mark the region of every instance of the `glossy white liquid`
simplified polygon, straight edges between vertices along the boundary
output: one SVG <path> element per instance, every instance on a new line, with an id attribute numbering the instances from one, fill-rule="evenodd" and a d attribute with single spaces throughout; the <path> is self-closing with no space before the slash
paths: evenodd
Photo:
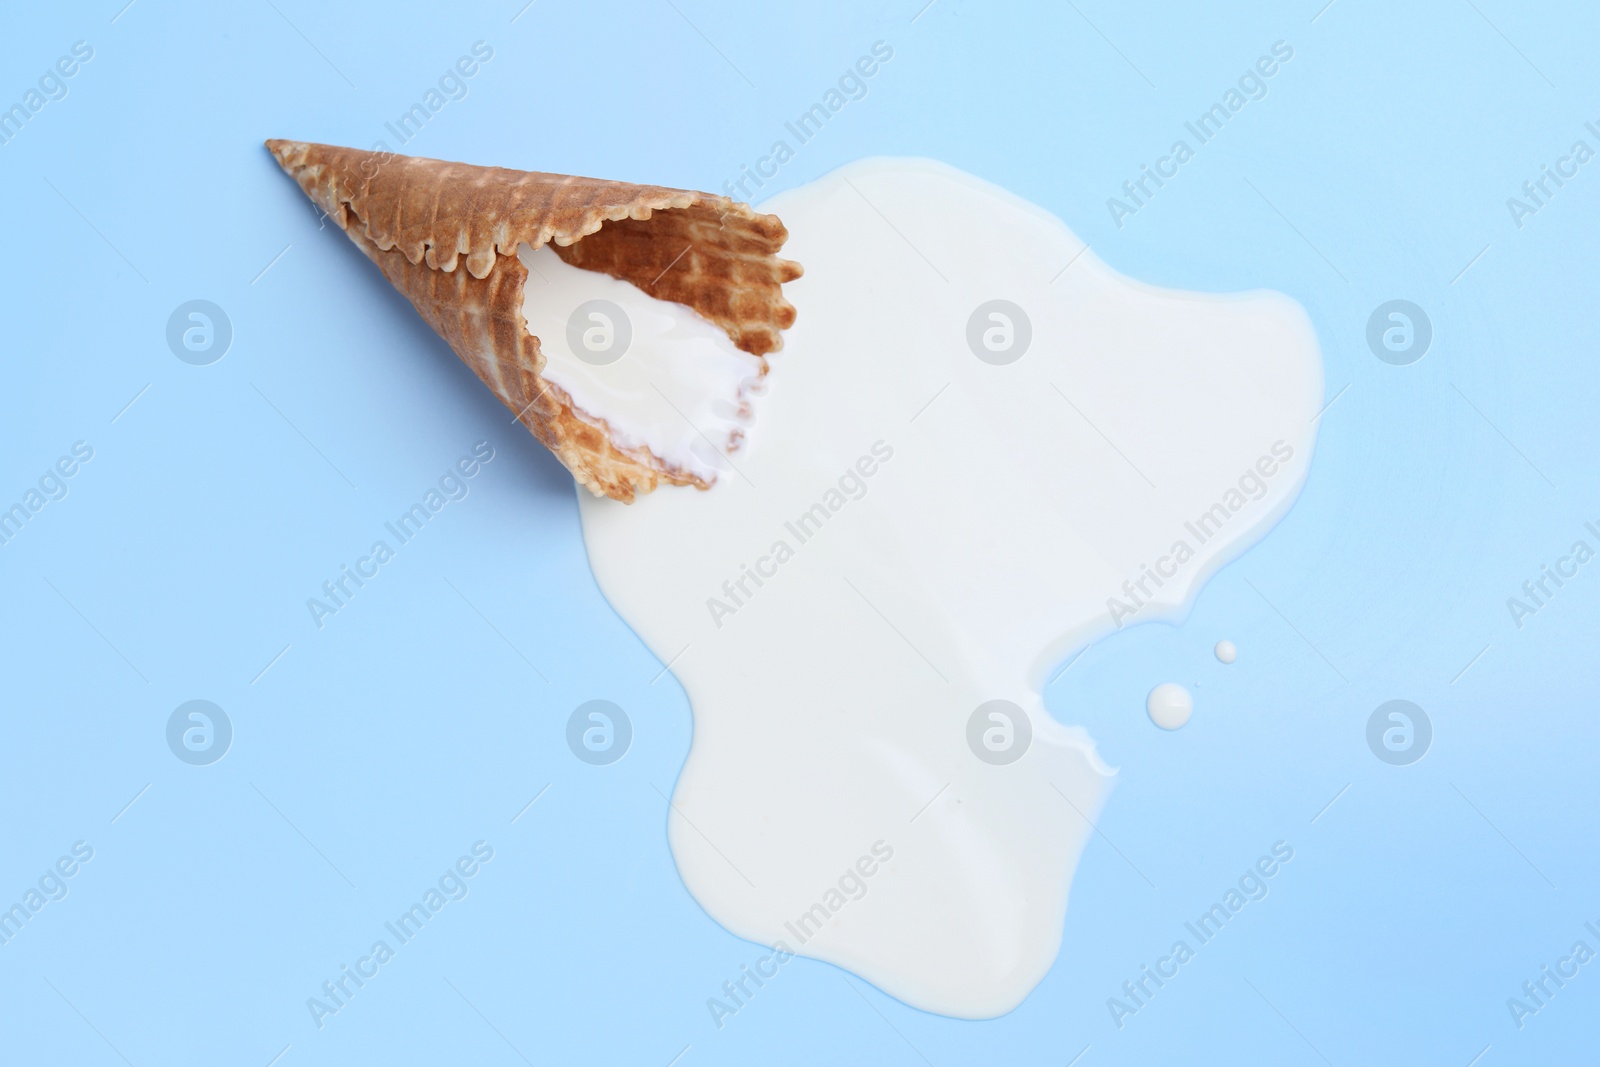
<path id="1" fill-rule="evenodd" d="M 740 936 L 839 964 L 917 1008 L 971 1019 L 1012 1010 L 1045 975 L 1059 952 L 1070 883 L 1112 779 L 1085 732 L 1046 713 L 1038 689 L 1066 653 L 1133 621 L 1175 616 L 1209 574 L 1263 533 L 1287 508 L 1305 478 L 1323 385 L 1317 343 L 1299 305 L 1270 292 L 1215 297 L 1149 288 L 1112 272 L 1055 218 L 1002 190 L 932 161 L 877 159 L 854 164 L 762 205 L 785 220 L 805 276 L 785 289 L 799 310 L 746 447 L 711 492 L 664 488 L 628 506 L 579 494 L 586 545 L 600 589 L 685 688 L 694 714 L 694 740 L 667 815 L 670 842 L 684 883 L 712 917 Z M 1025 310 L 1032 340 L 1013 362 L 1020 325 L 1011 311 L 979 315 L 969 344 L 974 311 L 999 298 Z M 1191 534 L 1184 525 L 1216 505 L 1224 511 Z"/>
<path id="2" fill-rule="evenodd" d="M 523 314 L 547 361 L 542 376 L 566 392 L 583 412 L 606 423 L 614 442 L 624 447 L 645 448 L 674 466 L 713 482 L 728 463 L 724 455 L 737 450 L 753 414 L 749 399 L 764 388 L 759 381 L 760 359 L 736 348 L 723 330 L 680 306 L 653 298 L 628 282 L 566 264 L 547 244 L 534 251 L 524 242 L 517 255 L 529 272 L 523 295 Z"/>
<path id="3" fill-rule="evenodd" d="M 1147 699 L 1147 711 L 1153 723 L 1165 730 L 1176 730 L 1187 724 L 1191 717 L 1193 709 L 1193 699 L 1187 689 L 1176 683 L 1163 683 L 1152 689 Z"/>
<path id="4" fill-rule="evenodd" d="M 1237 648 L 1232 641 L 1224 639 L 1218 642 L 1213 650 L 1217 660 L 1224 664 L 1233 664 L 1237 658 Z"/>

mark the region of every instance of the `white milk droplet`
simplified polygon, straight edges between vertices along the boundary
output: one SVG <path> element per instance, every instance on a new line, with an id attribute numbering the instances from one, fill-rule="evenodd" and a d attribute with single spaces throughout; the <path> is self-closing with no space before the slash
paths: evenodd
<path id="1" fill-rule="evenodd" d="M 1224 639 L 1217 643 L 1214 650 L 1216 658 L 1224 664 L 1233 664 L 1237 657 L 1237 649 L 1233 642 Z"/>
<path id="2" fill-rule="evenodd" d="M 1147 700 L 1147 709 L 1151 719 L 1157 726 L 1167 730 L 1175 730 L 1185 725 L 1190 719 L 1193 707 L 1192 695 L 1182 686 L 1175 683 L 1164 683 L 1155 687 L 1150 693 Z"/>

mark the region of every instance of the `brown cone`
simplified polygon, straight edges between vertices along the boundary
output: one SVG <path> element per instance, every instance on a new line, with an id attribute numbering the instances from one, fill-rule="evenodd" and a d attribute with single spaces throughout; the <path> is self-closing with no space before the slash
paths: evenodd
<path id="1" fill-rule="evenodd" d="M 268 149 L 311 199 L 368 255 L 457 354 L 591 492 L 626 502 L 662 483 L 708 487 L 704 479 L 670 465 L 646 450 L 618 447 L 602 420 L 574 407 L 568 394 L 540 377 L 545 362 L 538 340 L 528 332 L 521 309 L 526 269 L 517 258 L 517 246 L 550 244 L 563 261 L 630 282 L 649 295 L 686 305 L 726 331 L 737 347 L 761 357 L 782 347 L 781 331 L 794 323 L 795 309 L 782 297 L 781 284 L 801 276 L 799 264 L 776 257 L 788 234 L 781 221 L 724 197 L 690 191 L 448 162 L 300 142 L 268 140 Z"/>

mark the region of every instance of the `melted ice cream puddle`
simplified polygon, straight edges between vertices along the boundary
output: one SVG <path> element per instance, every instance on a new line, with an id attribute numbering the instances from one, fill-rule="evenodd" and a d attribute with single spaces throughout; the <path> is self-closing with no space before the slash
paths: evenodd
<path id="1" fill-rule="evenodd" d="M 660 490 L 628 506 L 579 494 L 588 555 L 604 595 L 683 684 L 694 712 L 694 741 L 668 812 L 669 839 L 684 883 L 713 918 L 742 937 L 839 964 L 917 1008 L 973 1019 L 1012 1010 L 1046 974 L 1059 951 L 1070 880 L 1111 781 L 1086 732 L 1047 715 L 1038 696 L 1049 669 L 1071 651 L 1129 622 L 1177 615 L 1209 574 L 1259 536 L 1286 510 L 1304 480 L 1323 385 L 1316 339 L 1300 306 L 1275 293 L 1210 296 L 1151 288 L 1114 274 L 1055 218 L 995 187 L 931 161 L 865 160 L 763 204 L 784 219 L 806 276 L 785 288 L 800 314 L 775 365 L 759 428 L 712 491 Z M 1012 701 L 1027 723 L 989 717 L 968 734 L 976 710 L 991 701 Z"/>
<path id="2" fill-rule="evenodd" d="M 517 256 L 529 272 L 524 288 L 523 314 L 547 361 L 541 376 L 567 393 L 582 412 L 606 422 L 614 442 L 625 448 L 646 448 L 673 466 L 713 482 L 729 462 L 723 454 L 738 448 L 751 415 L 749 397 L 762 390 L 759 358 L 736 348 L 725 332 L 679 305 L 655 299 L 630 283 L 566 264 L 547 244 L 535 250 L 522 243 Z"/>

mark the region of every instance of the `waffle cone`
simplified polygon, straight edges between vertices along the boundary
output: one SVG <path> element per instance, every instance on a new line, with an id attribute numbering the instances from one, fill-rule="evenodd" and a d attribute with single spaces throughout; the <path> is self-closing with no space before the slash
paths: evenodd
<path id="1" fill-rule="evenodd" d="M 266 147 L 306 194 L 357 244 L 457 354 L 590 492 L 627 502 L 663 483 L 708 488 L 707 482 L 644 449 L 619 446 L 605 420 L 576 408 L 565 391 L 540 377 L 546 361 L 521 312 L 526 269 L 516 255 L 521 242 L 536 248 L 548 243 L 565 262 L 630 282 L 651 296 L 683 304 L 726 331 L 736 346 L 761 358 L 782 347 L 781 331 L 794 323 L 795 309 L 782 297 L 781 284 L 801 276 L 799 264 L 776 257 L 788 234 L 778 218 L 712 194 L 586 178 L 479 166 L 284 140 L 267 140 Z"/>

